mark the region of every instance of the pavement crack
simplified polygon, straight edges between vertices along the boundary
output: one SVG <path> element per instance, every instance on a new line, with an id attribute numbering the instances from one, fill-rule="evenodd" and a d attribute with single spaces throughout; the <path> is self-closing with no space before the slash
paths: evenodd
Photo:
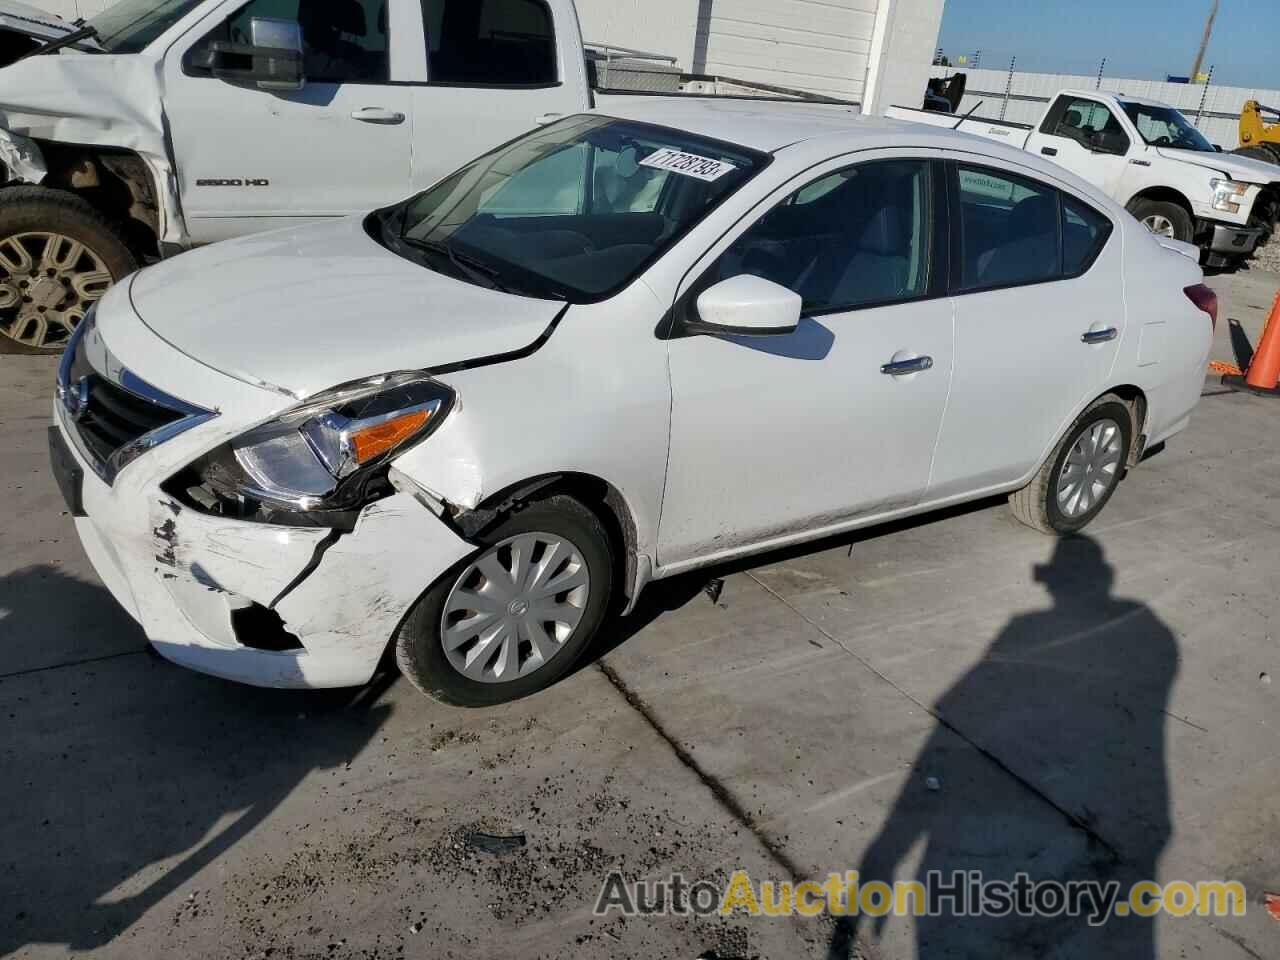
<path id="1" fill-rule="evenodd" d="M 147 652 L 146 647 L 140 649 L 120 652 L 101 656 L 25 669 L 8 673 L 0 674 L 0 680 L 24 677 L 45 672 L 69 668 L 143 654 Z"/>
<path id="2" fill-rule="evenodd" d="M 1090 842 L 1105 850 L 1113 864 L 1122 864 L 1123 858 L 1117 848 L 1100 835 L 1084 818 L 1057 803 L 1048 793 L 1010 767 L 1003 759 L 971 737 L 928 704 L 920 700 L 819 624 L 748 570 L 746 575 L 798 617 L 888 685 L 928 714 L 941 726 L 954 734 L 988 760 L 1020 786 L 1047 804 L 1061 815 L 1071 827 L 1082 832 Z"/>
<path id="3" fill-rule="evenodd" d="M 753 836 L 764 848 L 773 862 L 785 871 L 792 881 L 800 883 L 807 875 L 768 834 L 723 781 L 702 767 L 685 746 L 663 725 L 647 702 L 627 684 L 613 668 L 602 659 L 595 664 L 597 668 L 622 697 L 667 744 L 681 764 L 691 771 L 708 790 L 720 807 Z"/>

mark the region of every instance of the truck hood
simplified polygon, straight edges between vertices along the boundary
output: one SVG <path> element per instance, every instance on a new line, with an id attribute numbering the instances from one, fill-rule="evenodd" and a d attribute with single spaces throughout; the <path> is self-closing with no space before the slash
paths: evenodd
<path id="1" fill-rule="evenodd" d="M 187 253 L 136 274 L 129 290 L 135 312 L 154 333 L 187 356 L 249 384 L 273 389 L 299 399 L 354 380 L 391 372 L 429 368 L 506 354 L 533 346 L 552 326 L 565 304 L 504 294 L 442 275 L 391 253 L 368 237 L 359 218 L 348 219 L 245 237 Z"/>
<path id="2" fill-rule="evenodd" d="M 1193 164 L 1225 175 L 1231 179 L 1240 182 L 1259 184 L 1268 184 L 1280 180 L 1280 166 L 1240 155 L 1228 153 L 1211 153 L 1163 148 L 1156 148 L 1157 154 L 1163 158 Z"/>

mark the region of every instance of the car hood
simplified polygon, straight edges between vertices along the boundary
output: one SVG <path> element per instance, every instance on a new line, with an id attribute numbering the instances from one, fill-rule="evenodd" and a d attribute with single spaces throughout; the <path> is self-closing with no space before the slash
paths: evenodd
<path id="1" fill-rule="evenodd" d="M 504 294 L 442 275 L 390 253 L 367 235 L 359 218 L 347 219 L 242 238 L 187 253 L 136 274 L 129 289 L 133 307 L 145 325 L 165 341 L 193 359 L 247 383 L 280 391 L 299 399 L 354 380 L 396 371 L 430 368 L 504 355 L 533 347 L 563 312 L 563 303 Z"/>
<path id="2" fill-rule="evenodd" d="M 1157 148 L 1157 153 L 1163 158 L 1189 163 L 1223 174 L 1236 181 L 1249 183 L 1264 184 L 1280 181 L 1280 166 L 1240 155 L 1228 153 L 1212 153 L 1162 148 Z"/>

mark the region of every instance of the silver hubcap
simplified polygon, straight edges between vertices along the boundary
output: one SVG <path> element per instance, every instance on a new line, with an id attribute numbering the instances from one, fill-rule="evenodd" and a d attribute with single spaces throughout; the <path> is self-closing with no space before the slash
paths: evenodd
<path id="1" fill-rule="evenodd" d="M 1150 232 L 1158 236 L 1170 238 L 1175 238 L 1175 232 L 1173 223 L 1167 218 L 1161 215 L 1157 215 L 1153 214 L 1142 221 Z"/>
<path id="2" fill-rule="evenodd" d="M 27 346 L 48 349 L 62 347 L 92 305 L 106 293 L 114 280 L 100 257 L 82 243 L 60 234 L 34 232 L 13 235 L 0 240 L 0 334 Z"/>
<path id="3" fill-rule="evenodd" d="M 579 548 L 557 534 L 531 533 L 513 537 L 487 550 L 463 572 L 447 595 L 441 625 L 441 638 L 448 661 L 460 673 L 473 680 L 489 683 L 508 682 L 540 670 L 561 651 L 580 625 L 590 594 L 590 575 Z"/>
<path id="4" fill-rule="evenodd" d="M 1093 424 L 1079 436 L 1068 455 L 1060 473 L 1057 494 L 1058 506 L 1063 515 L 1072 518 L 1083 516 L 1096 506 L 1117 481 L 1122 453 L 1123 435 L 1118 424 L 1109 418 Z"/>

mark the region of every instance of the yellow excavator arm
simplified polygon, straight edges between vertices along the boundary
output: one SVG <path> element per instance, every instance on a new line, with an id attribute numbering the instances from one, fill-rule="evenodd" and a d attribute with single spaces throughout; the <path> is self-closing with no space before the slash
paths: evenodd
<path id="1" fill-rule="evenodd" d="M 1280 164 L 1280 110 L 1262 104 L 1257 101 L 1251 100 L 1245 103 L 1240 115 L 1239 128 L 1240 149 L 1236 152 Z M 1274 122 L 1267 123 L 1263 115 L 1269 115 Z"/>

